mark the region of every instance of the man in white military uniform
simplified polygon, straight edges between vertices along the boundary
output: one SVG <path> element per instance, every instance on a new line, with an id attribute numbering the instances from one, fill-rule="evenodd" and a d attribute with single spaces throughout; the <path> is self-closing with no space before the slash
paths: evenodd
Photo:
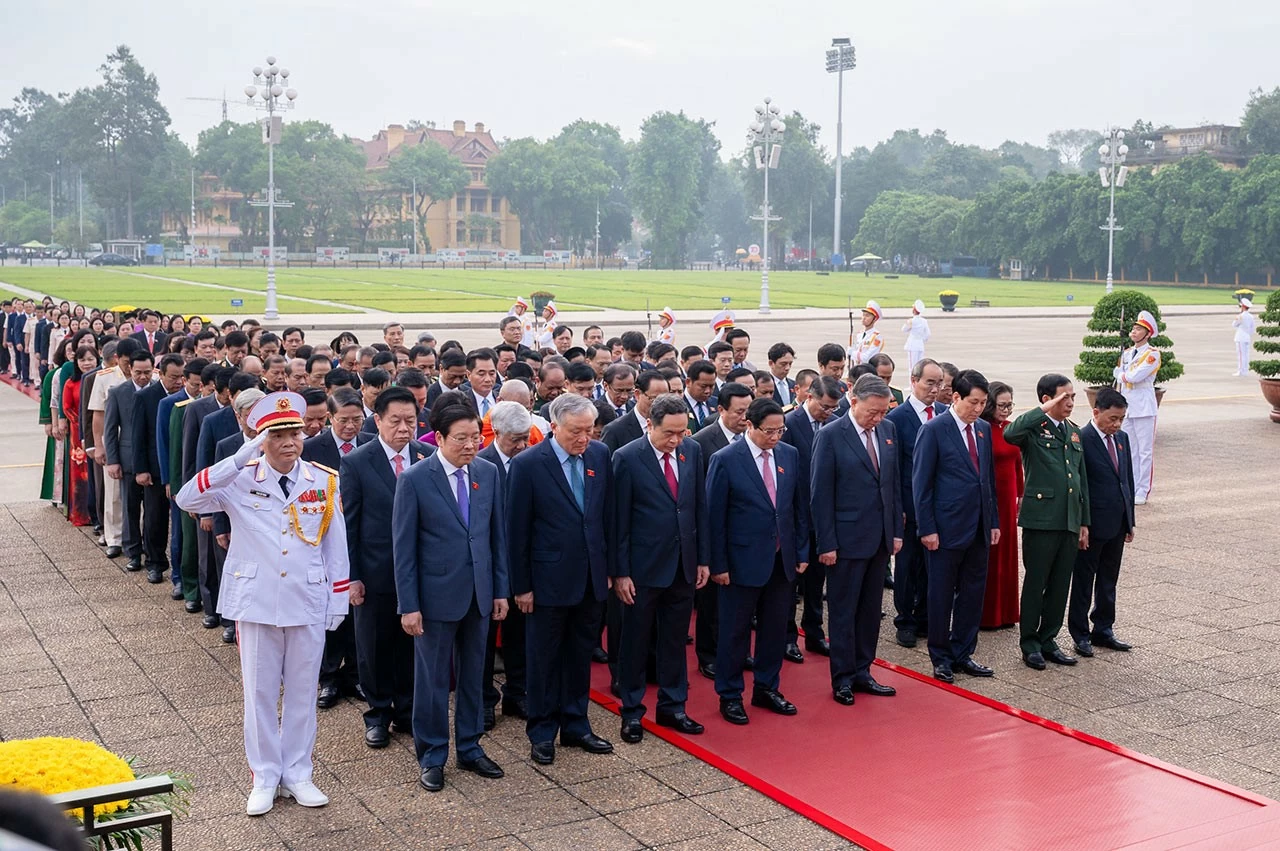
<path id="1" fill-rule="evenodd" d="M 868 363 L 872 357 L 880 353 L 883 348 L 883 339 L 875 326 L 882 316 L 880 305 L 874 300 L 869 300 L 862 310 L 862 320 L 863 330 L 858 333 L 848 351 L 849 366 Z"/>
<path id="2" fill-rule="evenodd" d="M 670 345 L 675 346 L 676 325 L 676 318 L 671 308 L 668 306 L 663 309 L 659 315 L 659 331 L 655 339 L 663 343 Z"/>
<path id="3" fill-rule="evenodd" d="M 1241 298 L 1239 302 L 1240 312 L 1232 324 L 1235 329 L 1234 337 L 1237 353 L 1237 370 L 1233 375 L 1240 376 L 1245 376 L 1249 374 L 1248 360 L 1256 325 L 1256 318 L 1249 312 L 1252 306 L 1251 301 L 1247 298 Z"/>
<path id="4" fill-rule="evenodd" d="M 349 562 L 336 471 L 301 460 L 304 399 L 296 393 L 273 393 L 260 400 L 249 413 L 247 425 L 259 434 L 233 456 L 199 472 L 175 498 L 181 510 L 205 514 L 221 511 L 229 515 L 233 532 L 220 585 L 219 614 L 237 622 L 245 705 L 245 752 L 254 777 L 246 813 L 257 816 L 269 812 L 277 795 L 292 797 L 305 807 L 325 806 L 329 799 L 312 783 L 312 756 L 317 730 L 316 709 L 317 687 L 326 630 L 336 630 L 348 613 Z M 281 715 L 276 714 L 282 686 L 284 691 Z"/>
<path id="5" fill-rule="evenodd" d="M 508 315 L 515 316 L 521 320 L 522 326 L 522 334 L 521 345 L 528 348 L 533 348 L 536 340 L 535 324 L 533 317 L 528 314 L 529 302 L 523 297 L 517 297 Z"/>
<path id="6" fill-rule="evenodd" d="M 913 303 L 912 315 L 901 328 L 908 335 L 904 347 L 908 357 L 908 373 L 914 368 L 915 363 L 924 357 L 925 344 L 930 338 L 930 331 L 928 323 L 924 317 L 925 307 L 923 300 L 918 299 Z"/>
<path id="7" fill-rule="evenodd" d="M 1153 450 L 1156 427 L 1157 407 L 1154 385 L 1161 361 L 1161 353 L 1150 345 L 1150 341 L 1158 332 L 1157 320 L 1150 312 L 1142 310 L 1128 335 L 1134 345 L 1122 353 L 1119 366 L 1114 369 L 1113 373 L 1120 390 L 1129 403 L 1123 429 L 1130 439 L 1135 492 L 1134 501 L 1137 506 L 1146 504 L 1153 482 Z"/>
<path id="8" fill-rule="evenodd" d="M 553 348 L 555 331 L 559 324 L 554 320 L 558 310 L 554 301 L 548 301 L 542 312 L 542 317 L 544 321 L 543 330 L 537 337 L 537 348 Z"/>

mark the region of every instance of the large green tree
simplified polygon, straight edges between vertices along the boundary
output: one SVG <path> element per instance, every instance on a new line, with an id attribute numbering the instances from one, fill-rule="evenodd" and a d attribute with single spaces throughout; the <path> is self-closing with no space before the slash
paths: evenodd
<path id="1" fill-rule="evenodd" d="M 770 250 L 773 257 L 781 259 L 783 246 L 789 241 L 807 246 L 811 211 L 818 244 L 828 245 L 833 212 L 831 207 L 834 178 L 833 164 L 817 141 L 821 128 L 796 111 L 784 118 L 786 126 L 778 168 L 770 171 L 770 204 L 773 214 L 782 220 L 770 225 Z M 763 198 L 763 170 L 756 169 L 753 151 L 749 147 L 739 159 L 744 168 L 743 175 L 754 214 L 758 214 Z"/>
<path id="2" fill-rule="evenodd" d="M 454 155 L 441 145 L 431 140 L 425 140 L 418 145 L 399 151 L 392 157 L 386 173 L 387 181 L 405 191 L 409 190 L 416 179 L 418 197 L 416 213 L 422 251 L 430 251 L 430 243 L 427 233 L 427 216 L 431 207 L 439 201 L 446 201 L 465 189 L 470 181 L 470 173 Z"/>
<path id="3" fill-rule="evenodd" d="M 632 152 L 629 169 L 629 194 L 636 209 L 649 231 L 648 248 L 651 252 L 652 265 L 658 268 L 681 268 L 689 257 L 690 241 L 700 222 L 719 152 L 719 143 L 712 131 L 712 125 L 704 120 L 690 118 L 683 113 L 661 111 L 649 116 L 641 126 L 641 135 Z"/>
<path id="4" fill-rule="evenodd" d="M 1260 88 L 1252 91 L 1241 123 L 1241 128 L 1248 148 L 1251 152 L 1261 154 L 1280 154 L 1280 85 L 1269 92 L 1265 92 Z"/>

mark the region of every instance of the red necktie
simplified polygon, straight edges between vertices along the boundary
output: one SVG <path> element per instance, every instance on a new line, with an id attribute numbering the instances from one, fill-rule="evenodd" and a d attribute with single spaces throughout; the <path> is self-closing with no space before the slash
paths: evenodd
<path id="1" fill-rule="evenodd" d="M 1112 435 L 1106 435 L 1106 441 L 1109 453 L 1113 466 L 1118 474 L 1119 472 L 1119 465 L 1117 452 Z"/>
<path id="2" fill-rule="evenodd" d="M 925 408 L 926 416 L 926 421 L 932 420 L 934 416 L 934 410 L 932 404 Z"/>
<path id="3" fill-rule="evenodd" d="M 877 476 L 880 474 L 880 466 L 873 442 L 873 431 L 869 429 L 864 432 L 866 441 L 866 450 L 870 458 L 873 469 Z"/>
<path id="4" fill-rule="evenodd" d="M 973 427 L 971 423 L 965 428 L 970 457 L 976 472 L 980 472 L 979 457 L 977 447 L 973 433 Z"/>
<path id="5" fill-rule="evenodd" d="M 403 457 L 398 454 L 393 457 L 395 478 L 398 478 L 403 472 Z"/>
<path id="6" fill-rule="evenodd" d="M 678 482 L 673 468 L 671 462 L 671 453 L 666 453 L 663 457 L 665 478 L 672 495 L 673 499 L 678 500 Z"/>
<path id="7" fill-rule="evenodd" d="M 352 444 L 349 442 L 344 442 L 340 448 L 343 455 L 348 454 L 352 448 Z M 399 458 L 399 456 L 396 457 Z"/>

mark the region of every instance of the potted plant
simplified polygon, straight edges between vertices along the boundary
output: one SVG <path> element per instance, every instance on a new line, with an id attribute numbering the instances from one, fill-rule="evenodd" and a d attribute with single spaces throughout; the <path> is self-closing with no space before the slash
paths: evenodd
<path id="1" fill-rule="evenodd" d="M 1091 408 L 1098 390 L 1113 383 L 1113 370 L 1118 365 L 1121 352 L 1130 345 L 1128 335 L 1140 311 L 1147 310 L 1155 317 L 1160 333 L 1151 340 L 1151 345 L 1160 350 L 1161 364 L 1156 377 L 1156 393 L 1157 405 L 1162 399 L 1166 388 L 1159 385 L 1182 376 L 1184 367 L 1176 359 L 1172 349 L 1172 341 L 1163 334 L 1166 325 L 1161 319 L 1159 307 L 1149 295 L 1133 290 L 1116 290 L 1098 300 L 1087 326 L 1091 333 L 1083 338 L 1084 349 L 1074 370 L 1075 379 L 1085 383 Z"/>
<path id="2" fill-rule="evenodd" d="M 1280 423 L 1280 289 L 1268 296 L 1264 311 L 1261 315 L 1257 331 L 1260 338 L 1254 343 L 1254 347 L 1258 352 L 1270 355 L 1271 359 L 1250 361 L 1249 366 L 1259 377 L 1260 385 L 1263 396 L 1272 407 L 1270 417 L 1273 422 Z"/>
<path id="3" fill-rule="evenodd" d="M 530 298 L 533 304 L 533 310 L 536 315 L 540 315 L 545 307 L 549 302 L 553 301 L 555 297 L 554 293 L 539 290 L 531 293 Z"/>
<path id="4" fill-rule="evenodd" d="M 1252 302 L 1255 297 L 1255 293 L 1253 290 L 1246 288 L 1241 288 L 1234 291 L 1233 296 L 1238 303 L 1243 298 L 1247 298 Z"/>
<path id="5" fill-rule="evenodd" d="M 954 312 L 957 303 L 960 295 L 958 291 L 947 289 L 938 293 L 940 303 L 944 312 Z"/>

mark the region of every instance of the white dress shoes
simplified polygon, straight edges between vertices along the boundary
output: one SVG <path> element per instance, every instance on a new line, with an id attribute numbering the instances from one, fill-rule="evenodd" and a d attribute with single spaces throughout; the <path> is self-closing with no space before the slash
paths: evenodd
<path id="1" fill-rule="evenodd" d="M 282 783 L 279 790 L 282 797 L 292 797 L 300 806 L 311 807 L 323 807 L 329 803 L 328 797 L 315 786 L 313 782 L 309 780 L 295 783 Z"/>
<path id="2" fill-rule="evenodd" d="M 275 786 L 269 787 L 254 787 L 248 798 L 246 810 L 248 816 L 258 816 L 266 814 L 273 808 L 274 800 L 278 792 Z"/>

